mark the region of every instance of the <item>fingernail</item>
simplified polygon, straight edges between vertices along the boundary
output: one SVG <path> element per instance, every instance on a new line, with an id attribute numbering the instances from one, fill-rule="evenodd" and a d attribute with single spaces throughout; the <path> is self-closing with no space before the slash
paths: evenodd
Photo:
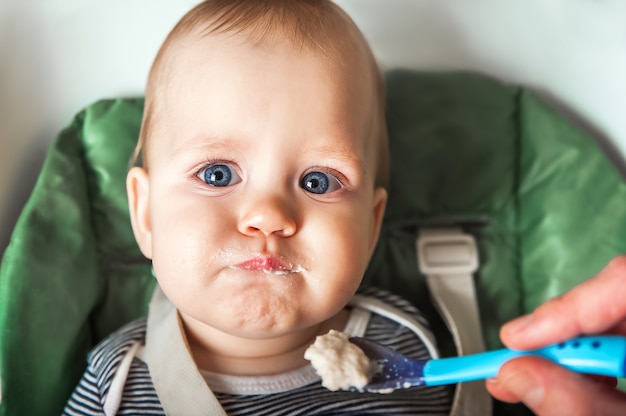
<path id="1" fill-rule="evenodd" d="M 535 378 L 532 373 L 524 370 L 519 370 L 509 375 L 504 381 L 504 385 L 523 402 L 529 407 L 533 408 L 539 405 L 543 400 L 545 394 L 545 390 L 542 385 Z"/>
<path id="2" fill-rule="evenodd" d="M 503 331 L 504 331 L 510 334 L 516 334 L 520 333 L 524 331 L 529 327 L 531 323 L 533 318 L 532 313 L 518 318 L 513 320 L 508 323 L 503 327 Z"/>

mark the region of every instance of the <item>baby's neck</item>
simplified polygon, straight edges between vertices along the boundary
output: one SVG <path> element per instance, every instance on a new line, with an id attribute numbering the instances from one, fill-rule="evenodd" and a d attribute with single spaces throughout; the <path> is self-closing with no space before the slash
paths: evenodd
<path id="1" fill-rule="evenodd" d="M 186 326 L 186 333 L 191 353 L 197 366 L 203 370 L 216 373 L 240 376 L 256 376 L 276 374 L 294 370 L 308 364 L 304 357 L 304 352 L 314 341 L 316 336 L 327 333 L 330 329 L 343 330 L 348 320 L 349 310 L 344 309 L 328 320 L 317 325 L 306 329 L 274 338 L 264 339 L 253 339 L 236 337 L 211 328 L 206 328 L 200 336 Z"/>

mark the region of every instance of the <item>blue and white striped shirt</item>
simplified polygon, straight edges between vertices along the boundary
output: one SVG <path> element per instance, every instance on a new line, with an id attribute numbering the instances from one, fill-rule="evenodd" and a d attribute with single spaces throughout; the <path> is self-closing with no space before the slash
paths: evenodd
<path id="1" fill-rule="evenodd" d="M 396 391 L 390 394 L 377 394 L 343 391 L 333 392 L 322 387 L 318 375 L 309 366 L 285 374 L 268 377 L 242 377 L 226 376 L 226 382 L 222 382 L 214 375 L 205 375 L 205 380 L 227 415 L 449 415 L 453 391 L 448 387 L 419 387 Z M 122 415 L 164 415 L 163 405 L 157 393 L 148 366 L 137 351 L 146 341 L 147 322 L 145 318 L 130 323 L 104 340 L 88 356 L 88 367 L 64 410 L 64 415 L 103 415 L 112 413 Z M 391 346 L 407 356 L 426 359 L 431 357 L 422 339 L 413 331 L 395 321 L 388 313 L 384 316 L 374 313 L 357 314 L 360 307 L 358 303 L 353 306 L 352 321 L 357 316 L 366 316 L 363 328 L 365 337 Z M 375 288 L 363 288 L 358 293 L 364 298 L 372 297 L 381 300 L 393 310 L 412 318 L 421 326 L 427 325 L 424 318 L 409 302 L 397 296 Z M 179 407 L 171 413 L 186 415 L 185 409 Z"/>

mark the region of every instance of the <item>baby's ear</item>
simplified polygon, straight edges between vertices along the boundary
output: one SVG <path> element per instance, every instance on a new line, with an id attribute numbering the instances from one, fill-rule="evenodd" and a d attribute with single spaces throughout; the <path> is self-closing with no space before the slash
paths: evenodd
<path id="1" fill-rule="evenodd" d="M 145 256 L 150 259 L 152 258 L 152 235 L 150 218 L 149 199 L 150 184 L 148 174 L 145 169 L 138 167 L 133 167 L 128 171 L 126 182 L 131 224 L 135 237 L 140 249 Z"/>

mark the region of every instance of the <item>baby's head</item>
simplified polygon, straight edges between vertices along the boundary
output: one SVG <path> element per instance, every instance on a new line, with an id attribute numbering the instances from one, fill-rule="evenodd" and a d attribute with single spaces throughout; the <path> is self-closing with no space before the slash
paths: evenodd
<path id="1" fill-rule="evenodd" d="M 329 0 L 209 0 L 197 6 L 183 18 L 168 36 L 151 69 L 146 94 L 146 106 L 138 149 L 144 166 L 130 169 L 127 181 L 132 225 L 142 253 L 152 260 L 155 274 L 163 291 L 177 307 L 188 331 L 197 334 L 208 327 L 232 336 L 266 338 L 310 328 L 333 317 L 344 307 L 360 283 L 376 243 L 387 198 L 387 138 L 384 117 L 384 95 L 380 73 L 366 41 L 349 17 Z"/>

